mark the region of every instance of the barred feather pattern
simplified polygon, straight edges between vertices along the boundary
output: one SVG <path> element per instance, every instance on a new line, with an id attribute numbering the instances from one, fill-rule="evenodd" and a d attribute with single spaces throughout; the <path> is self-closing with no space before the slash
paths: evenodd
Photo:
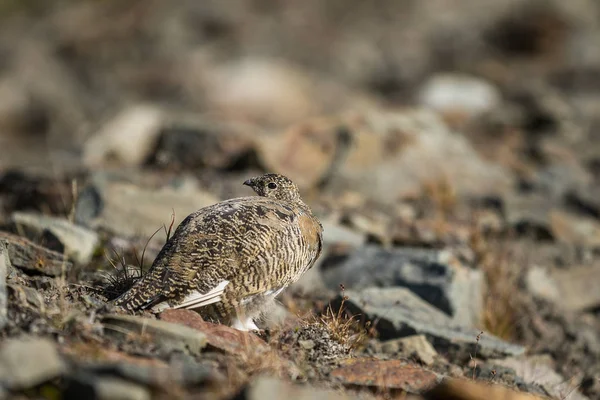
<path id="1" fill-rule="evenodd" d="M 115 305 L 129 312 L 151 308 L 164 301 L 170 307 L 175 307 L 191 292 L 207 293 L 228 280 L 218 302 L 195 309 L 205 318 L 230 324 L 235 317 L 253 318 L 259 315 L 267 304 L 286 287 L 297 280 L 314 265 L 322 251 L 322 225 L 300 197 L 297 186 L 286 177 L 275 174 L 267 174 L 244 182 L 260 195 L 228 200 L 203 208 L 188 216 L 179 226 L 160 252 L 148 273 L 128 291 L 115 300 Z"/>

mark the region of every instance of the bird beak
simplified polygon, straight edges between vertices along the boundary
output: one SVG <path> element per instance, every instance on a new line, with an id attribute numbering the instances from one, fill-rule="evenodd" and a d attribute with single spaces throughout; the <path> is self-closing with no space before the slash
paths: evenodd
<path id="1" fill-rule="evenodd" d="M 252 187 L 251 186 L 253 185 L 254 181 L 254 179 L 249 179 L 247 180 L 242 184 L 248 186 Z"/>

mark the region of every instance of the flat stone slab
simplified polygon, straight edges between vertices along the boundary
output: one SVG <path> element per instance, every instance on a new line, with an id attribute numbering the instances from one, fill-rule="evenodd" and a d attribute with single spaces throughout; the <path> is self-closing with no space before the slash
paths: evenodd
<path id="1" fill-rule="evenodd" d="M 67 260 L 65 256 L 59 253 L 45 248 L 36 244 L 25 238 L 5 232 L 0 232 L 0 242 L 4 242 L 7 247 L 12 266 L 27 271 L 52 276 L 58 276 L 69 271 L 73 264 Z"/>
<path id="2" fill-rule="evenodd" d="M 322 272 L 327 287 L 336 290 L 342 283 L 347 289 L 358 290 L 370 287 L 405 287 L 423 299 L 453 318 L 459 325 L 476 326 L 480 319 L 483 301 L 483 276 L 481 271 L 472 269 L 464 265 L 449 251 L 445 250 L 414 248 L 397 248 L 387 249 L 376 246 L 368 245 L 357 248 L 338 264 L 325 268 Z"/>
<path id="3" fill-rule="evenodd" d="M 183 351 L 195 355 L 200 353 L 207 343 L 207 338 L 205 334 L 189 327 L 164 321 L 129 315 L 114 314 L 110 314 L 102 317 L 102 322 L 107 333 L 114 336 L 125 337 L 130 337 L 133 335 L 149 338 L 168 352 L 175 350 Z"/>
<path id="4" fill-rule="evenodd" d="M 86 264 L 90 262 L 96 248 L 99 244 L 99 236 L 97 232 L 88 229 L 84 227 L 73 224 L 64 218 L 51 217 L 36 213 L 16 212 L 11 215 L 12 221 L 17 225 L 30 230 L 37 236 L 47 235 L 52 240 L 57 240 L 64 249 L 66 255 L 79 264 Z"/>
<path id="5" fill-rule="evenodd" d="M 49 339 L 31 338 L 12 338 L 4 341 L 0 347 L 0 387 L 3 386 L 13 390 L 20 390 L 33 387 L 62 375 L 67 371 L 66 365 L 63 361 L 53 343 Z"/>
<path id="6" fill-rule="evenodd" d="M 481 335 L 479 330 L 458 325 L 449 317 L 405 288 L 370 288 L 360 291 L 346 291 L 347 300 L 344 305 L 351 314 L 363 316 L 374 324 L 381 340 L 386 340 L 418 334 L 425 335 L 439 353 L 444 354 L 454 353 L 459 359 L 466 360 L 470 359 L 470 355 L 475 355 L 483 357 L 499 357 L 507 355 L 519 355 L 526 351 L 524 347 L 506 342 L 485 332 Z M 341 295 L 331 303 L 334 308 L 339 308 L 342 299 Z"/>
<path id="7" fill-rule="evenodd" d="M 352 359 L 344 363 L 344 365 L 336 369 L 331 372 L 331 377 L 337 381 L 347 385 L 352 385 L 374 387 L 384 389 L 399 389 L 411 393 L 420 393 L 433 387 L 441 378 L 435 373 L 399 360 L 383 360 L 359 358 L 360 359 Z"/>

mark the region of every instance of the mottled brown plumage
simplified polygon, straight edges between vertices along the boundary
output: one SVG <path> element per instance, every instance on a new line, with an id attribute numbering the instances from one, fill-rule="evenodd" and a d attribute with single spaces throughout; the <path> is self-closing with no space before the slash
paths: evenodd
<path id="1" fill-rule="evenodd" d="M 187 308 L 196 310 L 206 318 L 220 321 L 240 329 L 257 329 L 253 321 L 270 301 L 314 265 L 322 250 L 322 225 L 301 198 L 297 186 L 286 177 L 275 174 L 268 174 L 243 182 L 259 195 L 228 200 L 203 208 L 188 216 L 179 226 L 156 258 L 149 272 L 128 291 L 114 301 L 116 305 L 128 311 L 151 309 L 157 311 L 167 308 Z"/>

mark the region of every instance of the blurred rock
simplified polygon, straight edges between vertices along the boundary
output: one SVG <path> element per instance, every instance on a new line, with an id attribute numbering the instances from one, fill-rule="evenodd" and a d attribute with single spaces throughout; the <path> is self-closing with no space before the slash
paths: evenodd
<path id="1" fill-rule="evenodd" d="M 34 243 L 24 238 L 4 232 L 0 232 L 0 242 L 4 242 L 7 247 L 12 266 L 30 272 L 53 276 L 58 276 L 69 271 L 72 267 L 72 263 L 67 260 L 62 254 L 45 248 Z"/>
<path id="2" fill-rule="evenodd" d="M 180 222 L 191 213 L 201 208 L 218 202 L 219 200 L 210 194 L 194 188 L 175 189 L 168 187 L 155 188 L 142 186 L 99 174 L 93 177 L 87 189 L 98 196 L 101 201 L 91 201 L 82 197 L 75 208 L 82 210 L 80 215 L 95 216 L 92 220 L 79 221 L 96 229 L 102 229 L 116 234 L 123 237 L 140 237 L 148 238 L 164 225 L 168 228 L 174 216 L 173 231 Z M 164 243 L 164 233 L 157 233 L 150 242 L 154 245 Z"/>
<path id="3" fill-rule="evenodd" d="M 329 288 L 336 290 L 341 283 L 348 289 L 360 290 L 369 287 L 405 287 L 423 299 L 452 317 L 455 323 L 470 327 L 477 325 L 481 317 L 483 297 L 483 276 L 481 271 L 467 268 L 449 251 L 411 248 L 398 248 L 386 249 L 376 246 L 366 246 L 355 249 L 342 261 L 331 260 L 331 265 L 326 259 L 322 265 L 323 279 Z"/>
<path id="4" fill-rule="evenodd" d="M 247 400 L 263 400 L 269 398 L 278 399 L 311 400 L 346 400 L 353 399 L 356 397 L 343 394 L 336 391 L 317 388 L 306 385 L 302 385 L 285 382 L 277 378 L 263 375 L 254 379 L 247 387 L 239 398 Z"/>
<path id="5" fill-rule="evenodd" d="M 149 390 L 143 386 L 120 379 L 114 378 L 101 378 L 94 381 L 94 389 L 97 400 L 111 400 L 115 399 L 128 400 L 147 400 L 151 399 L 151 394 Z"/>
<path id="6" fill-rule="evenodd" d="M 405 288 L 369 288 L 359 291 L 346 291 L 345 295 L 349 299 L 343 304 L 351 314 L 360 316 L 373 322 L 381 340 L 387 340 L 419 334 L 425 335 L 436 350 L 444 355 L 461 360 L 468 360 L 473 353 L 483 357 L 503 355 L 519 355 L 525 351 L 523 347 L 505 342 L 487 333 L 480 335 L 480 331 L 472 328 L 458 325 L 449 317 Z M 341 297 L 337 297 L 332 303 L 338 310 L 341 304 Z"/>
<path id="7" fill-rule="evenodd" d="M 289 128 L 279 135 L 264 135 L 259 138 L 259 157 L 266 170 L 270 170 L 281 173 L 291 178 L 301 189 L 307 189 L 317 185 L 326 179 L 329 172 L 339 165 L 335 165 L 343 160 L 351 141 L 351 136 L 344 126 L 342 121 L 335 119 L 330 120 L 322 118 L 300 123 Z"/>
<path id="8" fill-rule="evenodd" d="M 153 106 L 145 105 L 136 105 L 126 109 L 90 137 L 85 144 L 83 152 L 83 160 L 86 166 L 93 167 L 114 163 L 118 165 L 140 165 L 148 160 L 157 143 L 164 117 L 161 111 Z"/>
<path id="9" fill-rule="evenodd" d="M 592 218 L 575 216 L 571 213 L 558 210 L 554 210 L 550 213 L 549 218 L 553 234 L 557 241 L 576 246 L 594 249 L 600 248 L 600 222 Z"/>
<path id="10" fill-rule="evenodd" d="M 544 400 L 544 398 L 529 394 L 519 392 L 498 384 L 463 379 L 449 378 L 422 395 L 425 400 L 446 400 L 450 399 L 473 400 Z"/>
<path id="11" fill-rule="evenodd" d="M 243 169 L 255 167 L 256 151 L 254 142 L 256 133 L 250 130 L 245 126 L 239 126 L 231 123 L 215 122 L 204 120 L 186 122 L 174 122 L 164 127 L 161 131 L 155 151 L 150 163 L 172 168 L 187 169 L 196 169 L 205 167 L 223 170 L 232 168 Z"/>
<path id="12" fill-rule="evenodd" d="M 301 66 L 300 63 L 288 62 L 280 58 L 273 58 L 250 56 L 223 63 L 209 63 L 200 56 L 189 65 L 191 69 L 188 79 L 188 87 L 195 88 L 204 95 L 202 99 L 208 111 L 227 116 L 229 119 L 238 120 L 279 128 L 287 126 L 327 112 L 335 112 L 349 108 L 360 109 L 368 108 L 375 102 L 366 94 L 358 93 L 333 80 L 325 78 Z"/>
<path id="13" fill-rule="evenodd" d="M 112 336 L 126 337 L 128 335 L 134 335 L 143 336 L 151 338 L 152 342 L 159 346 L 164 353 L 169 353 L 176 350 L 194 355 L 198 355 L 207 344 L 207 337 L 203 333 L 191 328 L 177 324 L 135 316 L 114 314 L 103 316 L 102 321 L 105 331 Z"/>
<path id="14" fill-rule="evenodd" d="M 501 360 L 493 360 L 494 364 L 513 369 L 519 377 L 522 377 L 526 384 L 541 387 L 550 397 L 568 400 L 589 400 L 588 397 L 582 395 L 577 388 L 578 385 L 565 378 L 556 372 L 554 368 L 554 361 L 551 356 L 547 355 L 535 355 L 524 357 L 518 357 L 508 358 Z"/>
<path id="15" fill-rule="evenodd" d="M 585 214 L 594 218 L 600 219 L 600 190 L 596 187 L 590 186 L 588 187 L 579 187 L 565 194 L 565 201 L 572 207 L 581 214 Z"/>
<path id="16" fill-rule="evenodd" d="M 28 389 L 63 375 L 68 370 L 55 347 L 53 342 L 47 339 L 22 337 L 7 339 L 3 342 L 0 348 L 0 382 L 6 387 L 12 390 L 19 390 Z"/>
<path id="17" fill-rule="evenodd" d="M 344 365 L 332 371 L 331 376 L 335 381 L 340 382 L 346 385 L 357 386 L 365 386 L 383 389 L 398 389 L 410 393 L 420 393 L 429 389 L 437 383 L 440 379 L 437 374 L 406 363 L 400 360 L 381 360 L 362 358 L 347 360 Z"/>
<path id="18" fill-rule="evenodd" d="M 444 115 L 453 116 L 462 116 L 467 118 L 476 116 L 492 110 L 500 105 L 501 97 L 499 90 L 490 83 L 484 80 L 473 76 L 453 74 L 439 74 L 433 76 L 427 80 L 421 89 L 418 95 L 420 104 L 425 107 L 439 112 Z"/>
<path id="19" fill-rule="evenodd" d="M 381 342 L 377 341 L 373 342 L 374 351 L 390 354 L 400 354 L 406 359 L 417 360 L 427 366 L 431 366 L 439 355 L 424 335 L 415 335 L 402 338 L 389 340 Z"/>
<path id="20" fill-rule="evenodd" d="M 571 312 L 576 311 L 582 311 L 594 309 L 600 306 L 600 294 L 597 289 L 597 282 L 600 282 L 600 265 L 592 266 L 573 266 L 566 270 L 553 270 L 549 271 L 545 270 L 540 267 L 533 268 L 527 273 L 526 280 L 528 288 L 532 293 L 539 297 L 553 302 L 558 306 Z"/>
<path id="21" fill-rule="evenodd" d="M 526 196 L 518 195 L 511 195 L 506 197 L 504 204 L 504 213 L 508 224 L 515 229 L 519 234 L 527 236 L 532 236 L 538 240 L 551 240 L 554 238 L 550 224 L 550 213 L 554 206 L 552 200 L 546 196 L 538 195 L 530 195 Z"/>
<path id="22" fill-rule="evenodd" d="M 363 245 L 366 240 L 365 235 L 343 226 L 327 219 L 320 219 L 323 226 L 323 238 L 324 246 L 337 245 L 345 245 L 353 247 L 358 247 Z"/>
<path id="23" fill-rule="evenodd" d="M 6 243 L 0 240 L 0 332 L 7 322 L 7 301 L 8 297 L 7 290 L 7 283 L 6 281 L 9 271 L 12 267 L 10 263 L 10 260 Z"/>
<path id="24" fill-rule="evenodd" d="M 70 223 L 67 219 L 47 216 L 33 213 L 17 212 L 12 214 L 11 218 L 13 223 L 31 233 L 47 243 L 57 243 L 54 249 L 72 259 L 79 264 L 86 264 L 90 262 L 96 249 L 99 244 L 99 237 L 97 232 Z"/>

